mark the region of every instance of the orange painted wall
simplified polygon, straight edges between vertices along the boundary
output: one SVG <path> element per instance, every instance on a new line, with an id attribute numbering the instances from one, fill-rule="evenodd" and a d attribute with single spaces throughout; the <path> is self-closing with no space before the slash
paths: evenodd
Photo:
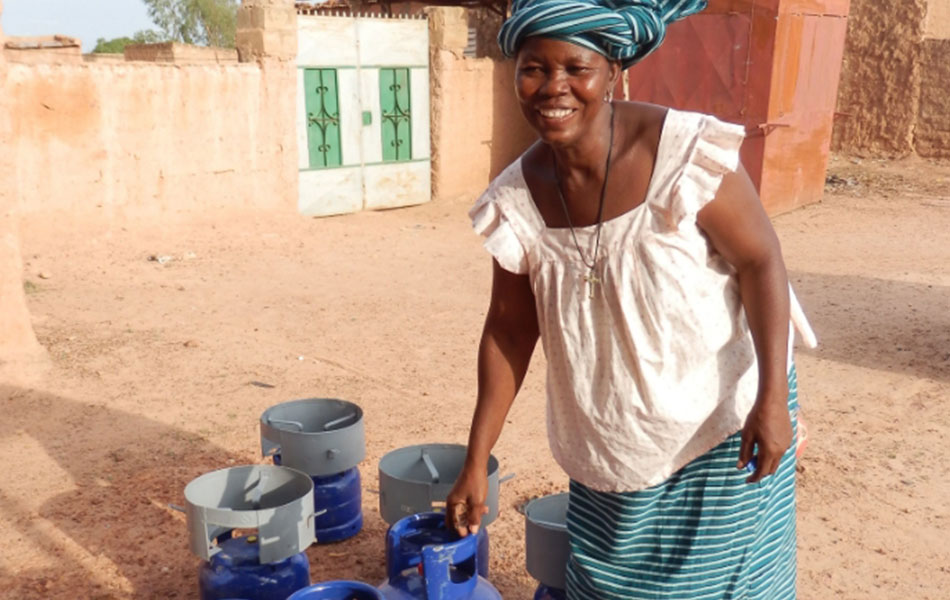
<path id="1" fill-rule="evenodd" d="M 15 209 L 16 198 L 9 183 L 14 175 L 13 165 L 8 160 L 6 147 L 10 138 L 11 116 L 4 104 L 5 95 L 0 97 L 0 184 L 0 378 L 6 381 L 19 381 L 20 377 L 45 358 L 45 352 L 38 342 L 33 331 L 23 287 L 23 265 L 21 255 L 19 233 L 19 221 Z M 0 82 L 3 78 L 7 65 L 4 53 L 0 51 Z M 0 48 L 3 44 L 4 34 L 0 27 Z M 0 0 L 0 14 L 4 5 Z"/>
<path id="2" fill-rule="evenodd" d="M 431 54 L 432 81 L 431 125 L 432 147 L 432 192 L 435 199 L 449 199 L 473 195 L 486 186 L 491 163 L 491 131 L 493 90 L 491 84 L 494 65 L 492 59 L 466 59 L 446 50 L 439 50 Z"/>
<path id="3" fill-rule="evenodd" d="M 757 185 L 765 207 L 773 215 L 820 199 L 823 192 L 847 20 L 848 0 L 711 0 L 706 11 L 671 26 L 665 44 L 627 74 L 630 98 L 711 114 L 746 127 L 748 137 L 742 149 L 743 163 Z"/>
<path id="4" fill-rule="evenodd" d="M 45 213 L 118 215 L 230 208 L 265 208 L 295 210 L 296 152 L 294 137 L 293 65 L 274 61 L 259 65 L 184 66 L 141 64 L 22 65 L 7 63 L 0 81 L 0 111 L 9 116 L 0 161 L 8 165 L 12 177 L 4 181 L 21 214 Z"/>
<path id="5" fill-rule="evenodd" d="M 44 355 L 32 332 L 24 298 L 19 233 L 20 222 L 39 220 L 50 235 L 79 219 L 101 219 L 110 224 L 127 216 L 167 217 L 179 213 L 208 213 L 222 209 L 259 209 L 296 211 L 295 69 L 285 48 L 295 48 L 292 29 L 276 31 L 280 45 L 255 48 L 262 59 L 255 63 L 219 65 L 174 65 L 65 62 L 52 54 L 44 64 L 12 63 L 0 52 L 0 311 L 0 377 L 7 363 Z M 266 2 L 265 9 L 294 15 L 291 0 L 248 0 L 250 5 Z"/>
<path id="6" fill-rule="evenodd" d="M 847 6 L 842 7 L 826 6 L 824 14 L 802 11 L 787 13 L 777 20 L 767 123 L 775 123 L 777 127 L 766 125 L 761 175 L 760 194 L 770 212 L 782 212 L 806 204 L 819 201 L 823 194 L 830 151 L 846 30 Z"/>
<path id="7" fill-rule="evenodd" d="M 459 198 L 473 201 L 502 170 L 516 159 L 537 137 L 522 117 L 514 92 L 514 61 L 464 57 L 463 52 L 468 40 L 468 15 L 464 9 L 457 7 L 428 9 L 430 33 L 430 64 L 432 179 L 433 198 L 446 200 Z"/>

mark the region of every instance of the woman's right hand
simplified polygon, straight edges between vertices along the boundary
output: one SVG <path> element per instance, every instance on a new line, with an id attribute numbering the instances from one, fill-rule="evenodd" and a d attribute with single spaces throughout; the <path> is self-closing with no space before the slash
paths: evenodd
<path id="1" fill-rule="evenodd" d="M 461 537 L 477 533 L 483 516 L 490 512 L 486 502 L 488 490 L 487 468 L 472 468 L 466 467 L 459 476 L 446 499 L 446 524 L 449 529 L 454 531 Z"/>
<path id="2" fill-rule="evenodd" d="M 479 345 L 478 360 L 478 394 L 463 468 L 446 500 L 446 526 L 461 536 L 477 533 L 482 519 L 490 511 L 485 504 L 488 492 L 488 465 L 491 451 L 501 433 L 507 414 L 526 373 L 531 356 L 539 338 L 537 312 L 529 277 L 508 272 L 493 259 L 492 297 Z"/>

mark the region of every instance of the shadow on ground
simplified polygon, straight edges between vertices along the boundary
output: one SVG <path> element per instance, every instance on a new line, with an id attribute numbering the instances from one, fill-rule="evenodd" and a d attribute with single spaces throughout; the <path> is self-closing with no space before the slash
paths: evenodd
<path id="1" fill-rule="evenodd" d="M 38 566 L 9 571 L 0 566 L 1 597 L 22 600 L 54 598 L 86 598 L 98 600 L 125 598 L 196 598 L 199 561 L 189 550 L 184 515 L 170 508 L 169 503 L 182 504 L 185 484 L 204 473 L 241 463 L 239 458 L 201 437 L 143 417 L 96 404 L 14 386 L 0 385 L 0 446 L 25 449 L 5 455 L 37 463 L 35 482 L 0 481 L 0 514 L 22 540 L 39 552 Z M 368 491 L 375 472 L 363 463 L 364 528 L 356 537 L 333 544 L 311 546 L 307 551 L 313 582 L 348 578 L 378 585 L 385 578 L 385 534 L 387 527 L 375 507 L 378 497 Z M 45 484 L 70 489 L 51 498 L 36 509 L 26 495 Z M 57 568 L 49 568 L 50 556 Z"/>
<path id="2" fill-rule="evenodd" d="M 858 366 L 944 381 L 950 380 L 950 287 L 912 283 L 855 276 L 792 272 L 789 277 L 819 339 L 819 348 L 805 352 L 826 359 Z"/>
<path id="3" fill-rule="evenodd" d="M 37 509 L 31 508 L 23 495 L 32 485 L 16 487 L 16 481 L 0 485 L 0 509 L 5 520 L 46 557 L 54 557 L 58 567 L 52 571 L 46 566 L 3 575 L 10 582 L 4 592 L 17 599 L 63 597 L 115 598 L 122 597 L 189 598 L 195 596 L 197 559 L 188 550 L 184 515 L 169 508 L 170 503 L 181 504 L 184 486 L 197 475 L 233 464 L 236 458 L 203 438 L 133 414 L 38 391 L 0 385 L 0 406 L 5 417 L 0 421 L 0 443 L 41 449 L 44 454 L 26 457 L 47 468 L 36 473 L 36 481 L 71 489 L 52 498 Z M 50 480 L 50 459 L 69 482 Z M 126 578 L 132 589 L 115 589 L 114 574 Z"/>

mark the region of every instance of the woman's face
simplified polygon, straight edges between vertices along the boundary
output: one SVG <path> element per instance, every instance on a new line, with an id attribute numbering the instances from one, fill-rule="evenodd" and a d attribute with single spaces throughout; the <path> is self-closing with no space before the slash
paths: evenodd
<path id="1" fill-rule="evenodd" d="M 517 54 L 515 86 L 523 114 L 544 142 L 557 146 L 569 146 L 589 132 L 597 116 L 606 105 L 605 96 L 608 90 L 612 90 L 620 73 L 619 63 L 608 60 L 601 54 L 569 42 L 541 37 L 531 37 L 526 40 Z"/>

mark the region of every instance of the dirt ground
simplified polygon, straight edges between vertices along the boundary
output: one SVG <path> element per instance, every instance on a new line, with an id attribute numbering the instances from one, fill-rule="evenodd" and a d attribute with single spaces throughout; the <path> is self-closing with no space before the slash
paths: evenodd
<path id="1" fill-rule="evenodd" d="M 332 395 L 359 403 L 366 413 L 367 457 L 363 463 L 365 528 L 353 540 L 308 549 L 314 581 L 348 577 L 378 584 L 384 577 L 384 524 L 378 514 L 377 463 L 391 449 L 422 442 L 464 442 L 473 405 L 476 345 L 488 297 L 490 264 L 465 216 L 467 201 L 323 219 L 251 214 L 116 221 L 76 219 L 67 224 L 33 218 L 22 223 L 25 284 L 37 334 L 49 353 L 51 366 L 28 383 L 0 384 L 0 540 L 0 598 L 195 598 L 198 559 L 189 553 L 183 515 L 167 507 L 183 503 L 184 484 L 200 474 L 226 466 L 262 462 L 259 451 L 258 416 L 271 405 L 295 398 Z M 791 278 L 821 341 L 819 350 L 798 352 L 802 404 L 812 434 L 799 471 L 799 597 L 805 599 L 945 599 L 950 585 L 950 490 L 945 447 L 950 430 L 950 163 L 855 161 L 838 157 L 832 164 L 826 201 L 776 218 Z M 502 516 L 491 527 L 493 581 L 506 599 L 530 599 L 535 584 L 524 571 L 523 520 L 515 508 L 529 498 L 566 489 L 567 480 L 551 459 L 544 430 L 543 357 L 539 352 L 495 452 L 504 473 L 516 476 L 501 487 Z"/>

